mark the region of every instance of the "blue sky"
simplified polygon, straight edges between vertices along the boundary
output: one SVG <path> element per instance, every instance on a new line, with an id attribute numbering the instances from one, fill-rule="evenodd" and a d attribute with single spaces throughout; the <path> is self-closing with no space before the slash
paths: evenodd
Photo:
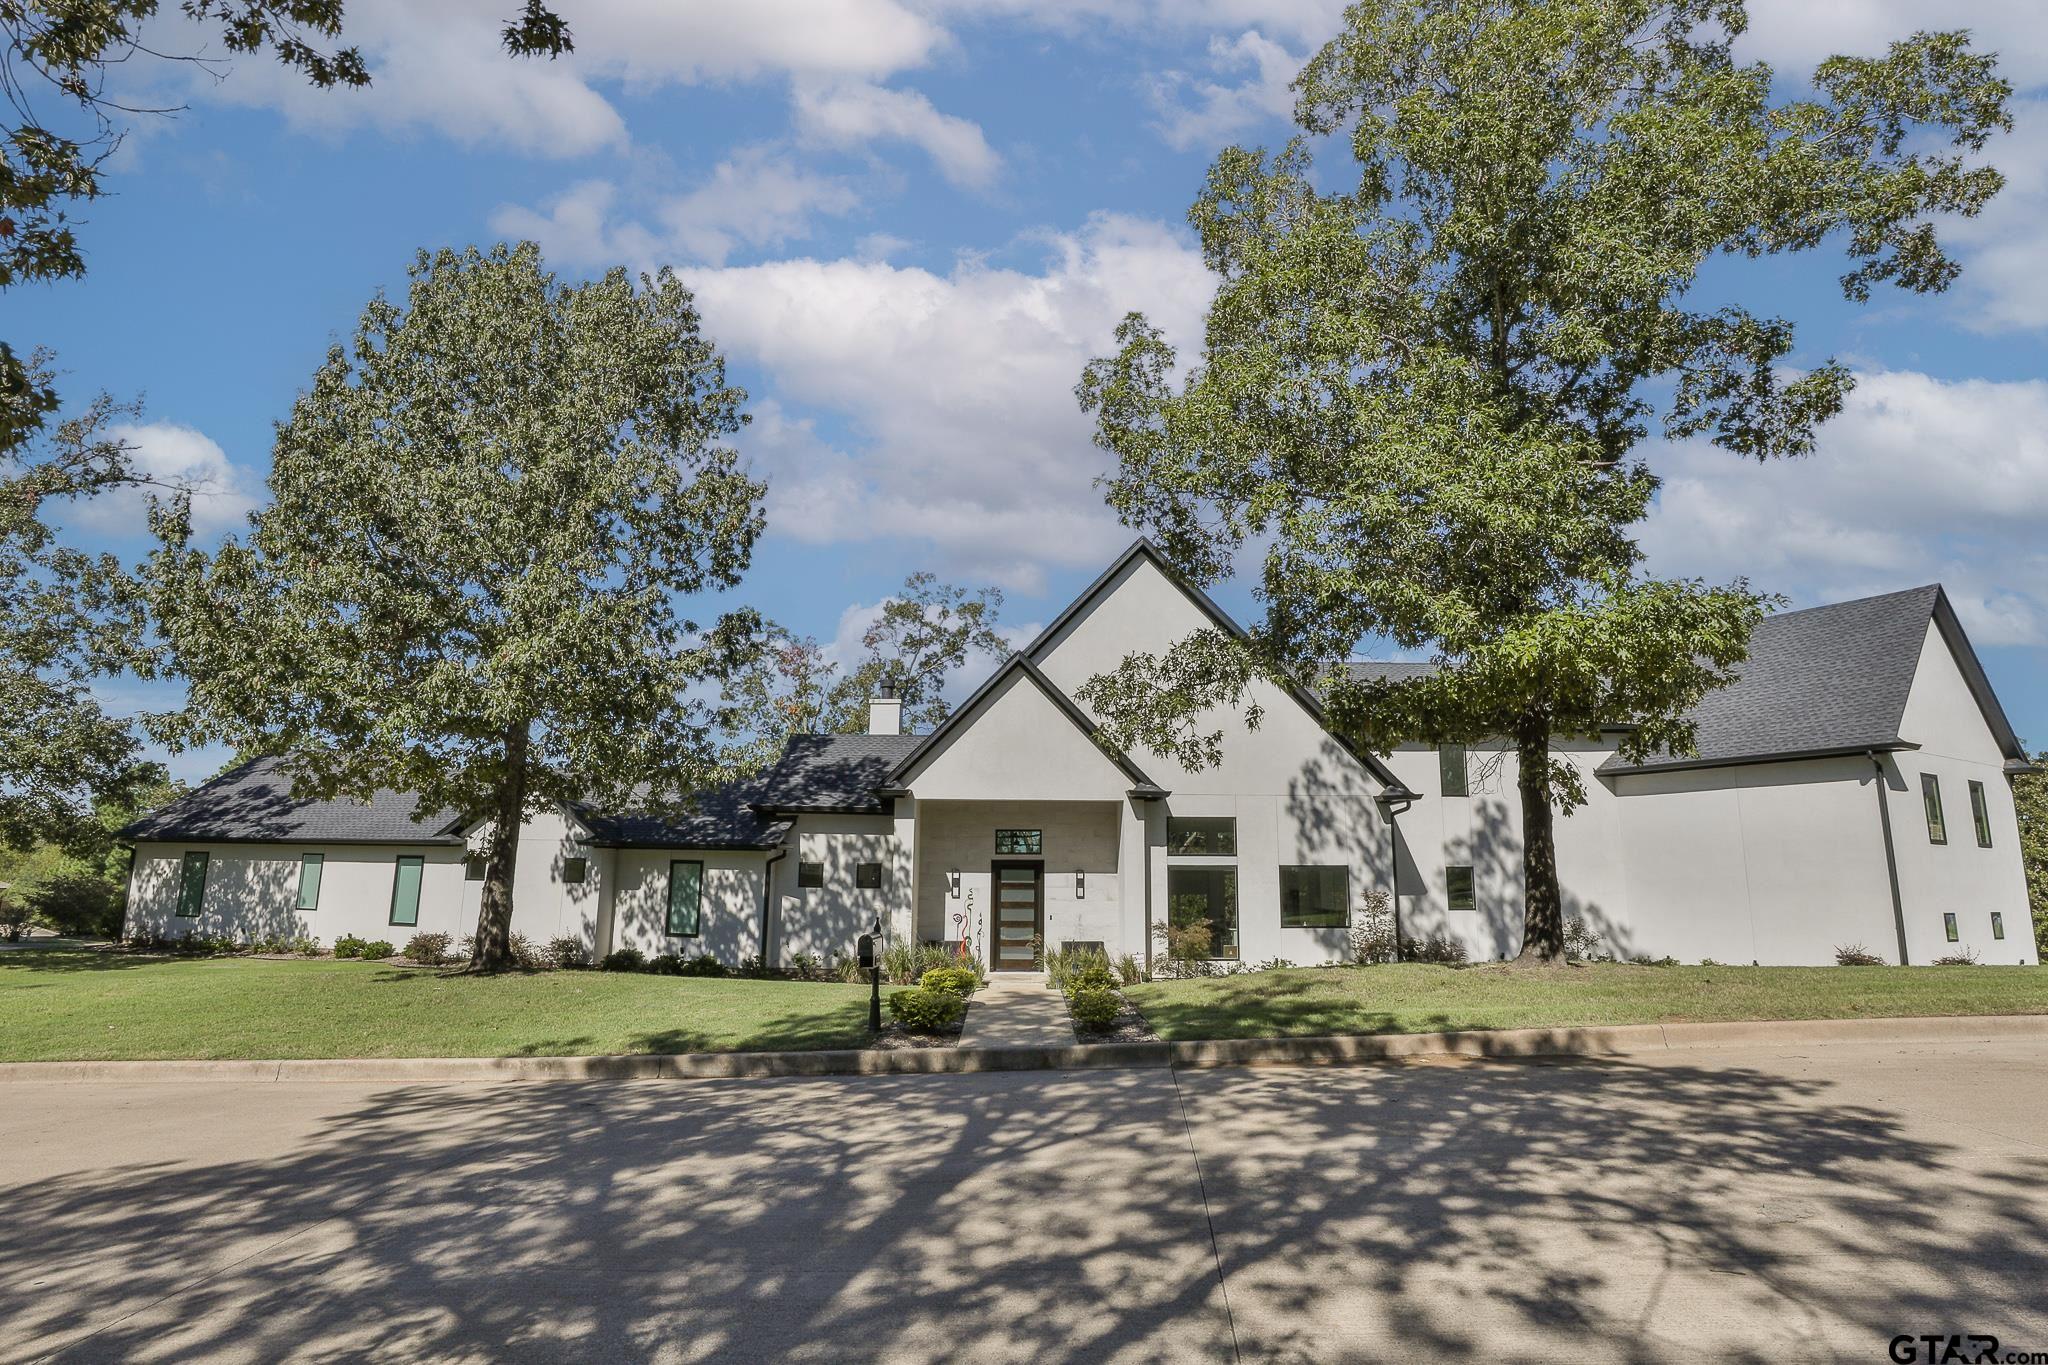
<path id="1" fill-rule="evenodd" d="M 565 275 L 671 263 L 684 273 L 753 400 L 743 448 L 771 482 L 769 531 L 744 596 L 782 621 L 848 649 L 879 602 L 913 568 L 1007 591 L 1005 622 L 1020 635 L 1049 617 L 1127 541 L 1091 485 L 1104 468 L 1070 390 L 1130 307 L 1191 340 L 1210 288 L 1182 219 L 1210 157 L 1227 141 L 1273 143 L 1287 136 L 1285 81 L 1339 22 L 1334 0 L 765 0 L 746 5 L 562 0 L 579 52 L 558 63 L 514 63 L 495 52 L 495 27 L 513 0 L 349 0 L 350 20 L 377 82 L 369 92 L 311 92 L 270 64 L 242 60 L 218 84 L 182 67 L 150 77 L 186 113 L 138 127 L 111 168 L 113 195 L 84 214 L 87 280 L 7 294 L 9 340 L 54 346 L 74 396 L 99 388 L 148 401 L 132 439 L 154 469 L 208 479 L 199 529 L 218 536 L 262 499 L 271 427 L 375 289 L 399 290 L 415 249 L 533 236 Z M 1946 583 L 2023 738 L 2048 744 L 2048 268 L 2048 24 L 2022 3 L 1930 4 L 1915 0 L 1767 0 L 1744 44 L 1791 79 L 1832 51 L 1872 52 L 1913 28 L 1971 23 L 2022 90 L 2016 131 L 1990 153 L 2013 182 L 1992 212 L 1952 234 L 1967 273 L 1946 297 L 1843 303 L 1832 256 L 1716 267 L 1706 287 L 1797 320 L 1803 362 L 1839 354 L 1863 380 L 1812 460 L 1762 468 L 1698 447 L 1655 451 L 1667 487 L 1644 537 L 1656 572 L 1749 578 L 1802 606 L 1937 580 Z M 79 536 L 139 553 L 139 507 L 119 498 L 79 514 Z M 204 775 L 218 755 L 180 758 L 180 775 Z M 1250 615 L 1250 597 L 1226 586 L 1223 603 Z M 152 701 L 141 689 L 115 688 L 118 705 Z"/>

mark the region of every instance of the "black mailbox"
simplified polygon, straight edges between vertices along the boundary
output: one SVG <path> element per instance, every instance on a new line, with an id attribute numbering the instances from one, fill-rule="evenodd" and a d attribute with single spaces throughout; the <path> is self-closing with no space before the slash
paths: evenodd
<path id="1" fill-rule="evenodd" d="M 863 970 L 872 970 L 876 965 L 876 936 L 870 933 L 864 933 L 857 939 L 857 954 L 858 966 Z"/>

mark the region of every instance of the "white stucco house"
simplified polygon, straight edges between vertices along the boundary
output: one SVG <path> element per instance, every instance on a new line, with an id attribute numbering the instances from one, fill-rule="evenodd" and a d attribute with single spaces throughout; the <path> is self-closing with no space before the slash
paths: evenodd
<path id="1" fill-rule="evenodd" d="M 1135 650 L 1158 651 L 1200 626 L 1235 624 L 1141 540 L 929 735 L 902 735 L 898 702 L 875 700 L 868 734 L 798 737 L 765 775 L 708 796 L 687 820 L 574 808 L 535 816 L 522 831 L 513 928 L 537 941 L 574 935 L 599 955 L 618 947 L 784 964 L 797 954 L 843 954 L 874 918 L 898 939 L 960 941 L 995 970 L 1031 967 L 1033 943 L 1090 942 L 1144 959 L 1169 916 L 1207 916 L 1219 958 L 1313 964 L 1346 956 L 1348 923 L 1369 890 L 1394 891 L 1404 935 L 1452 934 L 1479 960 L 1520 950 L 1519 819 L 1511 751 L 1484 745 L 1361 753 L 1329 730 L 1311 693 L 1258 684 L 1259 728 L 1226 716 L 1220 764 L 1192 772 L 1159 755 L 1108 749 L 1073 693 Z M 1767 618 L 1738 681 L 1700 706 L 1698 756 L 1623 765 L 1611 734 L 1559 745 L 1584 771 L 1591 804 L 1557 823 L 1566 905 L 1622 956 L 1823 965 L 1851 943 L 1907 964 L 1969 949 L 1985 962 L 2034 963 L 2011 779 L 2027 761 L 1943 592 L 1934 586 Z M 478 914 L 481 828 L 457 815 L 419 815 L 404 792 L 360 803 L 293 800 L 283 779 L 263 760 L 230 772 L 123 831 L 134 848 L 129 927 L 153 932 L 403 939 L 417 928 L 468 934 Z"/>

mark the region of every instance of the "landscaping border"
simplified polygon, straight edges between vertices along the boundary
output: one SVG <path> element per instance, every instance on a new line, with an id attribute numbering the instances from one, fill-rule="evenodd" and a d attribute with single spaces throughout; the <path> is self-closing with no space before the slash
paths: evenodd
<path id="1" fill-rule="evenodd" d="M 2014 1037 L 2048 1037 L 2048 1014 L 1694 1023 L 1172 1042 L 1083 1044 L 1049 1047 L 853 1050 L 566 1057 L 15 1062 L 0 1064 L 0 1082 L 170 1081 L 467 1083 L 508 1081 L 657 1080 L 921 1074 L 1093 1068 L 1356 1065 L 1421 1057 L 1520 1058 L 1621 1055 L 1696 1048 L 1844 1043 L 1980 1041 Z"/>

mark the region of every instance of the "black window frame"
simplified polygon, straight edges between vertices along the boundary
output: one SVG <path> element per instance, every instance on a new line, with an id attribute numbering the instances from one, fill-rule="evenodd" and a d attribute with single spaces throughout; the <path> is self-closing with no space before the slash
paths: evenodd
<path id="1" fill-rule="evenodd" d="M 1166 823 L 1166 853 L 1171 857 L 1233 858 L 1238 856 L 1237 821 L 1235 816 L 1169 816 Z M 1207 842 L 1216 842 L 1213 836 L 1219 834 L 1227 838 L 1228 848 L 1205 847 L 1197 850 L 1180 846 L 1186 836 L 1198 832 L 1196 827 L 1203 827 L 1212 837 Z M 1176 839 L 1176 826 L 1182 835 L 1182 839 Z"/>
<path id="2" fill-rule="evenodd" d="M 1938 774 L 1922 772 L 1921 777 L 1921 787 L 1923 807 L 1930 843 L 1934 845 L 1944 845 L 1948 843 L 1943 805 Z"/>
<path id="3" fill-rule="evenodd" d="M 1446 909 L 1463 911 L 1477 909 L 1477 891 L 1475 867 L 1471 864 L 1445 864 L 1446 879 Z M 1463 904 L 1456 888 L 1457 877 L 1453 874 L 1461 874 L 1464 883 Z"/>
<path id="4" fill-rule="evenodd" d="M 191 850 L 182 853 L 179 865 L 179 879 L 175 918 L 196 919 L 202 914 L 207 881 L 210 875 L 210 851 Z M 192 904 L 187 909 L 187 893 L 192 884 L 188 869 L 195 865 L 199 868 L 196 894 L 191 897 Z"/>
<path id="5" fill-rule="evenodd" d="M 822 889 L 824 885 L 825 867 L 823 861 L 807 861 L 799 860 L 797 867 L 798 878 L 797 883 L 799 889 Z"/>
<path id="6" fill-rule="evenodd" d="M 420 905 L 423 899 L 425 859 L 423 855 L 402 855 L 395 856 L 393 884 L 387 920 L 387 926 L 416 928 L 418 924 Z M 415 887 L 410 918 L 401 920 L 398 916 L 403 870 L 409 863 L 417 867 L 419 874 Z"/>
<path id="7" fill-rule="evenodd" d="M 1960 941 L 1959 926 L 1959 918 L 1955 912 L 1944 912 L 1943 917 L 1946 937 L 1946 941 L 1950 943 L 1956 943 Z"/>
<path id="8" fill-rule="evenodd" d="M 1349 927 L 1349 880 L 1350 868 L 1347 864 L 1319 865 L 1296 864 L 1279 866 L 1280 927 L 1320 929 Z M 1318 881 L 1334 873 L 1338 882 L 1334 908 L 1320 908 L 1305 915 L 1296 913 L 1291 917 L 1289 886 L 1289 874 L 1317 874 Z M 1318 891 L 1328 890 L 1323 885 Z"/>
<path id="9" fill-rule="evenodd" d="M 565 885 L 580 885 L 587 881 L 589 859 L 585 856 L 572 856 L 564 858 L 562 880 Z"/>
<path id="10" fill-rule="evenodd" d="M 1211 926 L 1210 960 L 1235 961 L 1241 956 L 1241 893 L 1238 884 L 1238 869 L 1235 863 L 1169 865 L 1167 887 L 1169 922 L 1173 920 L 1176 897 L 1197 894 L 1188 890 L 1175 891 L 1175 882 L 1199 879 L 1205 883 L 1204 893 L 1211 907 L 1203 916 Z M 1228 952 L 1221 952 L 1224 922 L 1216 912 L 1215 897 L 1219 888 L 1228 900 Z"/>
<path id="11" fill-rule="evenodd" d="M 855 863 L 855 889 L 860 890 L 881 890 L 886 888 L 885 864 L 877 861 Z"/>
<path id="12" fill-rule="evenodd" d="M 318 910 L 320 896 L 324 883 L 324 852 L 301 852 L 298 886 L 295 898 L 295 909 L 300 912 L 312 913 Z M 307 873 L 310 867 L 318 869 L 312 880 L 312 893 L 309 904 L 307 892 Z"/>
<path id="13" fill-rule="evenodd" d="M 697 938 L 702 936 L 705 881 L 705 865 L 701 859 L 672 859 L 669 864 L 666 887 L 664 929 L 667 938 Z M 684 930 L 677 929 L 676 881 L 677 869 L 685 866 L 696 867 L 696 903 L 694 907 L 694 921 L 691 928 Z"/>
<path id="14" fill-rule="evenodd" d="M 1438 749 L 1441 796 L 1470 796 L 1469 765 L 1466 746 L 1462 744 L 1439 744 Z"/>
<path id="15" fill-rule="evenodd" d="M 1043 829 L 1000 828 L 994 831 L 994 852 L 1000 856 L 1043 856 Z"/>
<path id="16" fill-rule="evenodd" d="M 1967 782 L 1970 797 L 1973 821 L 1977 844 L 1981 848 L 1993 848 L 1993 835 L 1988 807 L 1988 796 L 1984 782 L 1972 779 Z"/>
<path id="17" fill-rule="evenodd" d="M 470 882 L 480 882 L 486 879 L 488 867 L 488 858 L 483 853 L 471 853 L 464 856 L 464 880 Z"/>
<path id="18" fill-rule="evenodd" d="M 1994 941 L 2003 941 L 2005 937 L 2004 921 L 2002 912 L 1990 912 L 1992 935 Z"/>

